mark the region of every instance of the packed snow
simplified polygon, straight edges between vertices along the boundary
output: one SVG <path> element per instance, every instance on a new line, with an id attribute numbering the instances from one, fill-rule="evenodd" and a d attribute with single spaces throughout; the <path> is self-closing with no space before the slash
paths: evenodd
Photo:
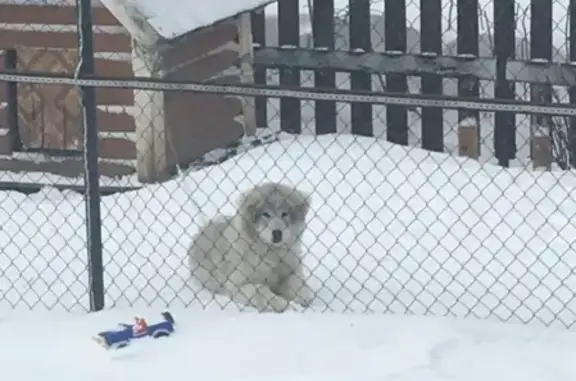
<path id="1" fill-rule="evenodd" d="M 279 140 L 241 153 L 218 164 L 193 170 L 168 183 L 146 186 L 142 190 L 102 197 L 103 233 L 107 311 L 85 315 L 88 304 L 86 238 L 83 197 L 50 189 L 28 196 L 13 192 L 0 192 L 0 333 L 4 341 L 2 376 L 30 381 L 54 377 L 60 380 L 170 377 L 180 379 L 200 376 L 205 380 L 246 379 L 325 380 L 379 379 L 418 380 L 507 381 L 513 378 L 544 381 L 572 380 L 576 374 L 573 358 L 576 334 L 570 329 L 575 321 L 576 258 L 573 253 L 576 229 L 571 223 L 576 213 L 575 178 L 572 172 L 539 173 L 495 167 L 460 158 L 395 145 L 374 138 L 328 135 L 319 137 L 279 135 Z M 242 191 L 265 180 L 283 181 L 313 194 L 313 207 L 304 241 L 317 295 L 311 309 L 279 315 L 243 311 L 222 295 L 215 299 L 192 284 L 183 258 L 197 225 L 217 213 L 233 214 L 235 197 Z M 91 340 L 91 336 L 141 315 L 154 324 L 166 308 L 174 314 L 177 324 L 173 337 L 155 340 L 144 338 L 125 349 L 108 352 Z"/>
<path id="2" fill-rule="evenodd" d="M 134 314 L 144 316 L 152 323 L 159 321 L 159 310 L 113 310 L 86 316 L 67 315 L 21 316 L 0 322 L 2 373 L 4 378 L 28 381 L 55 379 L 60 381 L 143 380 L 169 379 L 174 381 L 196 379 L 207 381 L 249 380 L 254 381 L 324 381 L 387 380 L 410 381 L 430 380 L 439 381 L 508 381 L 516 379 L 526 381 L 573 381 L 576 375 L 576 367 L 573 363 L 576 334 L 548 329 L 538 329 L 517 325 L 457 320 L 446 318 L 344 314 L 236 314 L 188 310 L 172 310 L 176 323 L 175 332 L 170 338 L 140 339 L 127 348 L 108 352 L 92 341 L 91 336 L 102 330 L 114 328 L 119 322 L 130 322 Z"/>
<path id="3" fill-rule="evenodd" d="M 163 184 L 147 186 L 142 190 L 102 197 L 103 231 L 108 307 L 149 306 L 187 306 L 205 301 L 203 293 L 187 285 L 188 273 L 182 261 L 197 224 L 218 212 L 233 213 L 237 193 L 266 179 L 294 184 L 313 194 L 314 204 L 304 241 L 319 293 L 313 310 L 406 313 L 465 316 L 571 327 L 575 320 L 576 302 L 573 291 L 576 287 L 574 244 L 576 240 L 576 227 L 571 223 L 576 212 L 574 188 L 576 180 L 572 172 L 537 173 L 478 164 L 474 161 L 398 146 L 372 138 L 329 135 L 316 138 L 309 136 L 284 136 L 278 141 L 238 155 L 218 165 L 192 171 L 185 176 Z M 15 192 L 1 192 L 0 232 L 2 309 L 39 308 L 81 310 L 88 307 L 83 197 L 49 189 L 28 197 Z"/>
<path id="4" fill-rule="evenodd" d="M 379 139 L 344 136 L 284 136 L 254 149 L 219 152 L 206 167 L 196 167 L 173 181 L 102 199 L 103 232 L 107 310 L 87 315 L 88 285 L 84 200 L 80 195 L 48 188 L 29 196 L 14 192 L 0 192 L 0 321 L 2 376 L 26 381 L 114 379 L 200 378 L 206 381 L 232 380 L 338 381 L 394 379 L 400 381 L 508 381 L 515 378 L 530 381 L 575 380 L 576 372 L 574 361 L 576 306 L 575 244 L 576 180 L 572 171 L 544 173 L 502 168 L 447 155 L 394 145 Z M 215 299 L 190 283 L 184 260 L 186 249 L 198 224 L 218 212 L 233 214 L 236 195 L 263 180 L 282 181 L 312 193 L 314 204 L 304 241 L 318 296 L 308 311 L 273 314 L 240 313 L 223 295 Z M 223 7 L 200 7 L 194 2 L 146 2 L 137 2 L 150 23 L 163 37 L 171 38 L 267 1 L 238 0 Z M 142 339 L 122 351 L 106 351 L 90 339 L 94 334 L 141 315 L 154 323 L 167 308 L 177 318 L 174 336 L 160 340 Z M 565 22 L 564 2 L 554 3 L 555 23 Z M 104 179 L 102 183 L 135 185 L 133 176 L 122 180 Z M 410 22 L 418 20 L 411 8 L 419 8 L 416 2 L 407 2 Z M 51 182 L 79 182 L 34 174 L 30 175 Z M 445 17 L 456 18 L 447 0 Z M 336 8 L 342 11 L 349 2 L 338 0 Z M 488 20 L 492 9 L 481 0 Z M 562 43 L 561 33 L 555 32 L 555 42 Z M 373 8 L 381 9 L 381 0 L 373 2 Z M 304 10 L 310 2 L 301 1 Z"/>

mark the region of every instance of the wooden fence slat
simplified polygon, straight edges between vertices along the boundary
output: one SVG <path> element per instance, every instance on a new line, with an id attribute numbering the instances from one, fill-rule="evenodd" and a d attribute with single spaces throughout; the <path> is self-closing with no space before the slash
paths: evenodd
<path id="1" fill-rule="evenodd" d="M 494 3 L 494 52 L 496 59 L 496 67 L 495 98 L 501 99 L 512 100 L 515 98 L 515 84 L 506 80 L 507 71 L 506 66 L 507 61 L 515 57 L 515 0 L 499 0 Z M 499 164 L 504 167 L 509 167 L 509 161 L 516 156 L 516 121 L 515 114 L 511 112 L 495 112 L 494 140 L 495 156 L 497 157 Z"/>
<path id="2" fill-rule="evenodd" d="M 279 0 L 277 4 L 278 6 L 278 41 L 279 45 L 299 46 L 300 38 L 300 31 L 299 18 L 300 14 L 299 5 L 299 0 Z M 287 132 L 296 134 L 301 133 L 301 101 L 297 99 L 280 98 L 280 122 L 281 130 Z M 280 69 L 280 85 L 288 87 L 300 87 L 300 70 Z"/>
<path id="3" fill-rule="evenodd" d="M 432 53 L 440 56 L 442 53 L 442 0 L 421 0 L 420 34 L 421 44 L 421 52 Z M 444 148 L 443 111 L 441 108 L 429 108 L 423 107 L 421 115 L 421 126 L 422 148 L 432 151 L 442 152 Z M 441 75 L 423 75 L 421 81 L 422 94 L 437 95 L 443 95 L 443 81 Z"/>
<path id="4" fill-rule="evenodd" d="M 334 13 L 334 0 L 313 0 L 312 8 L 313 42 L 315 48 L 322 48 L 334 50 L 335 46 Z M 337 121 L 336 102 L 332 101 L 315 101 L 315 128 L 316 134 L 328 134 L 337 132 Z M 336 74 L 334 70 L 314 70 L 314 87 L 321 89 L 336 89 Z"/>
<path id="5" fill-rule="evenodd" d="M 552 34 L 553 23 L 552 18 L 552 0 L 532 0 L 530 14 L 530 58 L 535 59 L 544 59 L 550 61 L 552 60 L 552 47 L 553 45 Z M 551 116 L 543 115 L 532 115 L 531 120 L 530 135 L 533 166 L 536 168 L 539 167 L 551 168 L 552 158 L 551 145 L 552 120 Z M 549 85 L 530 85 L 530 97 L 531 101 L 552 103 L 552 87 Z"/>
<path id="6" fill-rule="evenodd" d="M 75 7 L 71 6 L 45 5 L 26 4 L 0 4 L 0 23 L 25 24 L 47 24 L 76 25 L 77 12 Z M 121 25 L 117 19 L 104 7 L 92 7 L 93 25 L 102 25 L 117 26 Z"/>
<path id="7" fill-rule="evenodd" d="M 457 0 L 457 54 L 479 56 L 479 31 L 478 0 Z M 474 110 L 459 110 L 458 115 L 458 120 L 459 138 L 459 154 L 477 159 L 481 153 L 481 149 L 479 119 L 479 112 Z M 462 78 L 458 80 L 458 96 L 465 97 L 479 97 L 479 79 L 472 77 L 468 78 Z"/>
<path id="8" fill-rule="evenodd" d="M 372 43 L 371 38 L 372 28 L 370 12 L 371 0 L 349 0 L 349 29 L 350 49 L 368 52 L 372 52 Z M 374 136 L 373 123 L 373 105 L 366 103 L 351 103 L 351 130 L 352 134 L 363 136 Z M 355 71 L 350 74 L 350 85 L 352 90 L 368 91 L 372 91 L 372 75 L 365 71 Z"/>
<path id="9" fill-rule="evenodd" d="M 251 16 L 252 24 L 253 42 L 258 44 L 262 47 L 266 45 L 265 36 L 266 38 L 266 17 L 265 10 L 263 9 L 258 12 L 252 12 Z M 266 97 L 256 97 L 255 100 L 256 124 L 258 128 L 268 127 L 267 112 L 267 105 L 268 101 Z M 254 71 L 254 80 L 255 84 L 263 85 L 267 84 L 267 69 L 255 66 Z"/>
<path id="10" fill-rule="evenodd" d="M 385 46 L 387 51 L 393 51 L 406 52 L 407 37 L 406 18 L 406 0 L 385 0 Z M 390 105 L 386 107 L 387 136 L 387 140 L 393 143 L 397 144 L 408 145 L 408 129 L 407 108 L 404 106 L 394 106 Z M 408 92 L 407 79 L 405 75 L 397 74 L 390 74 L 386 76 L 386 91 L 393 92 L 404 93 Z"/>

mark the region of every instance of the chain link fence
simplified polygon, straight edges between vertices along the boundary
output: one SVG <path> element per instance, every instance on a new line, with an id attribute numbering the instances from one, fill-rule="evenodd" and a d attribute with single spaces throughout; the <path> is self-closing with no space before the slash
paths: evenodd
<path id="1" fill-rule="evenodd" d="M 314 311 L 449 315 L 572 327 L 576 319 L 574 240 L 574 165 L 573 68 L 568 62 L 576 60 L 570 36 L 576 25 L 570 18 L 574 1 L 453 0 L 397 1 L 283 0 L 197 31 L 176 33 L 178 25 L 149 24 L 162 39 L 138 34 L 100 3 L 92 3 L 90 20 L 72 4 L 17 3 L 0 5 L 3 25 L 69 25 L 56 33 L 84 33 L 85 49 L 28 42 L 3 41 L 5 95 L 0 140 L 0 305 L 2 309 L 82 310 L 134 306 L 244 309 L 251 294 L 269 293 L 275 310 L 306 307 Z M 61 65 L 23 66 L 30 48 L 41 62 L 69 62 Z M 300 239 L 306 283 L 294 283 L 293 270 L 300 276 L 297 257 Z M 256 188 L 268 182 L 284 183 L 290 190 Z M 78 71 L 78 56 L 95 66 Z M 76 14 L 94 25 L 76 28 Z M 196 262 L 189 262 L 189 249 L 196 241 Z M 209 222 L 218 215 L 230 216 L 217 224 Z M 519 113 L 532 107 L 543 115 Z M 283 306 L 279 297 L 300 302 Z M 283 90 L 292 92 L 285 97 L 273 98 Z M 211 252 L 212 261 L 197 253 Z M 209 288 L 223 288 L 216 297 Z M 47 40 L 63 42 L 60 34 Z"/>

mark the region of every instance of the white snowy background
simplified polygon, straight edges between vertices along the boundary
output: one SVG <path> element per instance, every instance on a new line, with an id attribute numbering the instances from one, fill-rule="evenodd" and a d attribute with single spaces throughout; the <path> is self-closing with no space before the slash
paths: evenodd
<path id="1" fill-rule="evenodd" d="M 340 134 L 319 137 L 278 135 L 262 139 L 270 143 L 245 151 L 217 165 L 192 169 L 170 182 L 101 198 L 107 311 L 87 315 L 88 286 L 84 197 L 46 187 L 42 192 L 27 196 L 16 192 L 0 192 L 0 300 L 1 374 L 5 379 L 36 380 L 158 379 L 247 380 L 319 381 L 323 380 L 476 381 L 521 379 L 527 381 L 574 380 L 576 347 L 575 252 L 576 177 L 572 171 L 532 172 L 519 167 L 504 169 L 490 164 L 490 158 L 478 162 L 391 144 L 380 138 L 357 138 L 346 134 L 343 122 Z M 265 180 L 282 181 L 313 193 L 313 205 L 304 242 L 317 296 L 310 310 L 279 315 L 240 311 L 224 297 L 214 298 L 191 284 L 184 262 L 186 249 L 199 223 L 218 212 L 233 214 L 235 197 L 242 191 Z M 154 323 L 165 308 L 174 314 L 177 324 L 174 336 L 159 341 L 144 339 L 123 351 L 107 352 L 90 340 L 91 335 L 141 315 Z M 135 184 L 134 178 L 102 180 L 103 184 Z M 29 177 L 59 182 L 63 179 L 34 173 Z M 175 32 L 180 25 L 175 18 L 172 22 Z M 171 8 L 168 0 L 161 7 Z"/>

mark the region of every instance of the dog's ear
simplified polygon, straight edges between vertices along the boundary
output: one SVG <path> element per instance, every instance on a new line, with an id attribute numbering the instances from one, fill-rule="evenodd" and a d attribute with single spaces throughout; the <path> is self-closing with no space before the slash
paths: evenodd
<path id="1" fill-rule="evenodd" d="M 260 202 L 261 198 L 252 189 L 241 194 L 237 201 L 238 209 L 238 213 L 241 215 L 243 219 L 254 222 L 257 218 L 260 211 Z"/>
<path id="2" fill-rule="evenodd" d="M 295 220 L 303 222 L 305 221 L 311 207 L 312 199 L 312 194 L 301 191 L 297 191 L 297 198 L 296 196 L 297 201 L 294 206 L 294 216 Z"/>
<path id="3" fill-rule="evenodd" d="M 259 203 L 255 203 L 247 206 L 246 211 L 246 218 L 249 218 L 252 222 L 256 222 L 260 216 L 261 212 L 261 208 Z"/>

